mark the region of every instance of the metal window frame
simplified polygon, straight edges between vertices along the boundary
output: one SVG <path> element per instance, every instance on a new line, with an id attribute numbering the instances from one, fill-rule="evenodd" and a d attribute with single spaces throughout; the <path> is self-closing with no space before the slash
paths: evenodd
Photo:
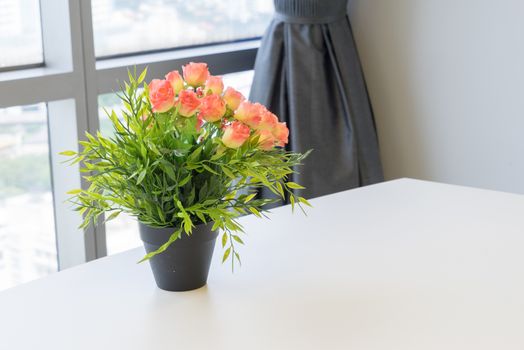
<path id="1" fill-rule="evenodd" d="M 69 189 L 88 186 L 81 178 L 78 167 L 66 167 L 58 154 L 61 150 L 78 148 L 78 141 L 85 138 L 84 131 L 94 132 L 99 128 L 98 95 L 119 90 L 119 83 L 127 78 L 127 70 L 135 66 L 140 70 L 148 66 L 149 76 L 161 76 L 170 70 L 177 69 L 189 61 L 206 61 L 216 74 L 224 74 L 252 69 L 259 44 L 259 39 L 152 53 L 136 54 L 124 57 L 99 60 L 95 57 L 91 7 L 91 0 L 48 0 L 40 2 L 44 59 L 44 66 L 0 72 L 0 108 L 47 102 L 50 143 L 50 158 L 52 178 L 57 246 L 59 269 L 71 267 L 107 255 L 105 228 L 104 223 L 81 231 L 78 227 L 81 220 L 77 213 L 71 210 L 66 193 Z"/>

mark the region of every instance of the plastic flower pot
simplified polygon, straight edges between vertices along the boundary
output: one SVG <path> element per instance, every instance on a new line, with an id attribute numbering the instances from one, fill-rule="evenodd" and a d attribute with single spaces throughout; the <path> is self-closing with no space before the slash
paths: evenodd
<path id="1" fill-rule="evenodd" d="M 199 225 L 194 228 L 190 236 L 184 234 L 172 244 L 163 252 L 152 257 L 149 261 L 157 286 L 161 289 L 168 291 L 187 291 L 196 289 L 206 285 L 211 261 L 218 232 L 212 230 L 213 223 Z M 147 253 L 154 252 L 167 242 L 170 237 L 177 228 L 155 228 L 139 223 L 140 236 L 144 244 L 145 249 Z"/>

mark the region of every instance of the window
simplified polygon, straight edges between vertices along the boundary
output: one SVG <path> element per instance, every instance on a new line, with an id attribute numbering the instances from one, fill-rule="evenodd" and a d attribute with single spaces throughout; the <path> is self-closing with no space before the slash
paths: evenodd
<path id="1" fill-rule="evenodd" d="M 47 117 L 45 103 L 31 106 L 13 107 L 0 109 L 0 257 L 0 290 L 41 277 L 57 270 L 57 257 L 55 237 L 55 228 L 51 187 Z"/>
<path id="2" fill-rule="evenodd" d="M 40 12 L 38 0 L 0 0 L 0 70 L 8 68 L 38 64 L 43 62 L 42 40 L 40 24 Z"/>
<path id="3" fill-rule="evenodd" d="M 148 0 L 144 1 L 124 0 L 92 0 L 93 25 L 96 57 L 103 57 L 127 54 L 132 53 L 231 41 L 260 37 L 266 28 L 274 11 L 272 0 Z"/>
<path id="4" fill-rule="evenodd" d="M 89 1 L 19 0 L 0 0 L 0 290 L 27 281 L 104 256 L 142 245 L 135 219 L 123 216 L 105 224 L 101 222 L 84 230 L 79 228 L 82 218 L 68 201 L 67 191 L 83 187 L 79 164 L 69 165 L 62 163 L 67 159 L 58 152 L 78 149 L 78 139 L 87 131 L 94 134 L 98 125 L 104 134 L 111 134 L 111 127 L 101 108 L 120 108 L 120 101 L 112 94 L 127 77 L 128 68 L 148 66 L 155 75 L 191 61 L 206 61 L 214 72 L 240 72 L 224 75 L 224 81 L 248 96 L 253 71 L 241 72 L 253 67 L 258 41 L 234 42 L 261 36 L 273 13 L 272 0 L 93 0 Z M 157 55 L 134 56 L 129 54 L 153 50 L 167 51 Z M 97 61 L 97 58 L 127 54 L 125 59 Z M 48 69 L 37 70 L 26 69 L 44 65 L 44 55 Z M 198 46 L 224 42 L 228 45 Z M 87 49 L 74 51 L 80 43 Z M 190 46 L 191 50 L 168 50 Z M 96 47 L 96 55 L 90 48 Z"/>

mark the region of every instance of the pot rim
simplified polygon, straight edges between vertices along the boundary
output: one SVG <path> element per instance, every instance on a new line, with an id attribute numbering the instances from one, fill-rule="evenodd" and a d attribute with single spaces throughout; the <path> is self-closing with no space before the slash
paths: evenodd
<path id="1" fill-rule="evenodd" d="M 180 227 L 155 227 L 147 225 L 141 222 L 138 222 L 139 226 L 140 237 L 143 242 L 160 246 L 168 241 L 171 236 Z M 212 228 L 215 222 L 210 222 L 206 223 L 202 223 L 194 227 L 190 236 L 184 233 L 182 233 L 181 237 L 175 241 L 177 246 L 184 245 L 191 243 L 203 242 L 216 239 L 218 235 L 218 230 L 212 231 Z"/>

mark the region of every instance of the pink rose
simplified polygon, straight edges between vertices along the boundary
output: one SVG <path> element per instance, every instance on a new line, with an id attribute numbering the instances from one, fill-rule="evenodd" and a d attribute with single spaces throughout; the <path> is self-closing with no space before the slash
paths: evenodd
<path id="1" fill-rule="evenodd" d="M 226 104 L 218 94 L 212 94 L 205 97 L 201 100 L 200 112 L 200 116 L 205 120 L 209 122 L 215 122 L 219 120 L 223 117 L 226 112 Z"/>
<path id="2" fill-rule="evenodd" d="M 183 90 L 179 93 L 178 102 L 179 106 L 180 106 L 178 111 L 181 116 L 186 117 L 190 117 L 196 113 L 200 105 L 200 101 L 197 96 L 195 92 L 190 90 Z"/>
<path id="3" fill-rule="evenodd" d="M 234 89 L 230 87 L 229 87 L 225 90 L 223 98 L 226 102 L 227 106 L 232 110 L 236 110 L 239 106 L 245 99 L 245 98 L 241 93 Z"/>
<path id="4" fill-rule="evenodd" d="M 173 107 L 174 103 L 175 95 L 171 85 L 168 81 L 164 80 L 155 79 L 150 82 L 149 87 L 149 98 L 152 105 L 153 112 L 160 113 L 166 112 Z"/>
<path id="5" fill-rule="evenodd" d="M 165 77 L 166 79 L 171 85 L 176 96 L 184 87 L 184 82 L 182 78 L 177 70 L 175 70 L 168 73 Z"/>
<path id="6" fill-rule="evenodd" d="M 259 136 L 258 145 L 259 148 L 263 150 L 270 150 L 274 147 L 275 143 L 275 138 L 270 130 L 260 130 L 255 133 L 255 135 Z"/>
<path id="7" fill-rule="evenodd" d="M 227 147 L 235 149 L 243 145 L 245 141 L 249 138 L 250 134 L 250 128 L 246 125 L 245 125 L 240 122 L 235 121 L 229 125 L 225 127 L 224 133 L 222 137 L 222 141 Z"/>
<path id="8" fill-rule="evenodd" d="M 244 101 L 239 105 L 234 114 L 234 118 L 248 125 L 252 128 L 256 128 L 256 127 L 260 122 L 261 116 L 264 112 L 265 108 L 264 106 L 258 103 L 254 104 L 248 101 Z"/>
<path id="9" fill-rule="evenodd" d="M 196 87 L 204 85 L 209 76 L 209 72 L 206 63 L 198 63 L 190 62 L 190 63 L 182 67 L 183 71 L 183 76 L 187 83 L 191 86 Z"/>
<path id="10" fill-rule="evenodd" d="M 279 123 L 273 128 L 272 133 L 276 140 L 277 144 L 277 146 L 282 147 L 284 147 L 288 142 L 289 134 L 289 130 L 287 127 L 285 122 L 280 122 L 282 123 Z"/>
<path id="11" fill-rule="evenodd" d="M 210 91 L 214 94 L 218 94 L 218 95 L 222 94 L 224 87 L 222 77 L 218 76 L 209 76 L 205 83 L 205 93 L 209 93 L 207 92 Z"/>
<path id="12" fill-rule="evenodd" d="M 274 114 L 266 109 L 264 109 L 261 115 L 260 121 L 256 127 L 257 130 L 273 130 L 278 123 L 278 119 L 275 114 Z"/>

